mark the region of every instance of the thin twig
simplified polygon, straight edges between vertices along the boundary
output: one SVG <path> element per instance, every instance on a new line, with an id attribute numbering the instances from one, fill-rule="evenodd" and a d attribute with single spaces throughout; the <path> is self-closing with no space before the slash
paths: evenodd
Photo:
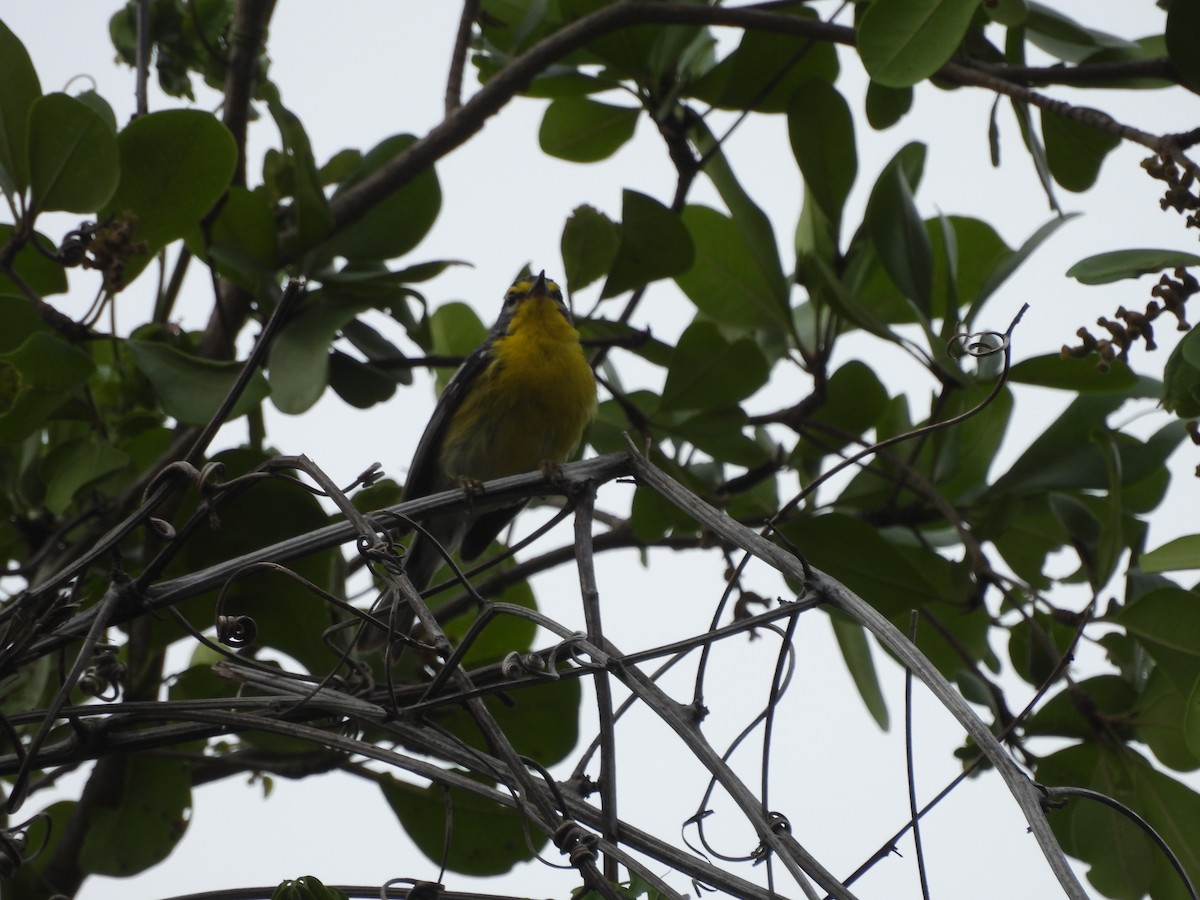
<path id="1" fill-rule="evenodd" d="M 906 772 L 911 824 L 923 900 L 930 900 L 929 886 L 926 871 L 925 860 L 921 838 L 915 780 L 915 765 L 913 749 L 913 705 L 912 688 L 913 684 L 912 671 L 905 669 L 905 726 Z M 915 646 L 919 614 L 918 610 L 911 610 L 910 617 L 908 638 Z"/>
<path id="2" fill-rule="evenodd" d="M 445 96 L 445 113 L 448 117 L 462 106 L 461 96 L 465 65 L 470 43 L 472 29 L 479 10 L 481 0 L 464 0 L 449 71 Z"/>
<path id="3" fill-rule="evenodd" d="M 601 807 L 604 820 L 604 837 L 616 844 L 620 842 L 616 762 L 616 748 L 612 689 L 608 672 L 599 669 L 593 678 L 596 694 L 601 755 L 600 774 Z M 592 542 L 592 516 L 595 494 L 590 488 L 577 501 L 575 517 L 575 547 L 585 621 L 589 640 L 598 646 L 603 642 L 603 629 L 601 624 L 599 594 L 596 580 Z M 604 875 L 610 882 L 620 881 L 615 858 L 605 856 Z"/>
<path id="4" fill-rule="evenodd" d="M 148 112 L 148 87 L 151 47 L 151 9 L 150 0 L 138 0 L 136 16 L 137 26 L 135 99 L 136 116 L 145 116 Z"/>

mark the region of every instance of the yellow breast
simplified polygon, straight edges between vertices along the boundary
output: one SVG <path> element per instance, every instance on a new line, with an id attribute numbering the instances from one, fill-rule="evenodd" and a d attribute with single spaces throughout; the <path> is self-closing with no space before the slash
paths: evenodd
<path id="1" fill-rule="evenodd" d="M 468 391 L 443 444 L 442 459 L 447 476 L 481 481 L 530 471 L 545 462 L 563 463 L 580 441 L 583 430 L 594 412 L 596 399 L 595 380 L 580 345 L 578 333 L 560 311 L 552 298 L 529 298 L 516 310 L 507 334 L 494 340 L 491 362 Z"/>

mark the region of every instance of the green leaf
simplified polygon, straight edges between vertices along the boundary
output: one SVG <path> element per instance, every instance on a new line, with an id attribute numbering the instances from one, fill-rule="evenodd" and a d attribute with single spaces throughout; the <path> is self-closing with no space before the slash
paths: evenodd
<path id="1" fill-rule="evenodd" d="M 898 344 L 902 342 L 900 336 L 891 330 L 884 319 L 875 312 L 874 305 L 860 299 L 860 292 L 849 287 L 833 269 L 830 261 L 815 253 L 805 253 L 798 256 L 799 270 L 799 280 L 808 290 L 814 304 L 820 307 L 828 307 L 844 319 L 843 327 L 853 325 Z M 857 254 L 851 256 L 851 265 L 846 277 L 853 278 L 853 265 L 867 256 L 871 256 L 870 262 L 861 262 L 863 266 L 878 265 L 874 248 L 863 242 L 858 242 L 851 251 L 857 250 Z"/>
<path id="2" fill-rule="evenodd" d="M 461 302 L 452 302 L 440 306 L 430 317 L 430 332 L 432 336 L 432 352 L 437 355 L 458 356 L 465 357 L 485 340 L 488 334 L 488 328 L 471 307 Z"/>
<path id="3" fill-rule="evenodd" d="M 567 283 L 571 292 L 579 291 L 608 273 L 618 251 L 621 233 L 620 226 L 598 210 L 588 205 L 581 205 L 574 210 L 564 225 L 560 244 Z"/>
<path id="4" fill-rule="evenodd" d="M 785 296 L 781 298 L 777 286 L 763 270 L 756 255 L 732 219 L 708 207 L 692 205 L 684 210 L 682 217 L 696 249 L 695 262 L 689 270 L 675 278 L 680 287 L 702 312 L 725 325 L 746 328 L 790 329 L 791 319 Z"/>
<path id="5" fill-rule="evenodd" d="M 1200 88 L 1200 48 L 1197 44 L 1196 37 L 1200 32 L 1200 4 L 1186 0 L 1177 0 L 1167 7 L 1167 16 L 1165 30 L 1166 49 L 1173 65 L 1186 84 L 1193 89 Z"/>
<path id="6" fill-rule="evenodd" d="M 975 298 L 972 302 L 966 318 L 968 322 L 973 322 L 983 304 L 1023 263 L 1037 248 L 1063 225 L 1077 217 L 1077 213 L 1057 216 L 1038 228 L 1015 252 L 1011 252 L 997 261 L 988 273 L 985 282 L 981 285 Z"/>
<path id="7" fill-rule="evenodd" d="M 356 349 L 382 374 L 394 384 L 410 385 L 413 381 L 411 368 L 405 365 L 409 358 L 403 351 L 360 317 L 346 324 L 341 331 L 342 336 Z"/>
<path id="8" fill-rule="evenodd" d="M 220 274 L 229 278 L 249 290 L 256 290 L 265 278 L 272 278 L 276 268 L 276 219 L 262 193 L 235 186 L 230 188 L 206 238 L 199 227 L 192 229 L 185 237 L 185 242 L 194 255 L 201 259 L 212 258 Z"/>
<path id="9" fill-rule="evenodd" d="M 65 293 L 68 285 L 65 270 L 54 258 L 57 251 L 55 244 L 43 234 L 34 232 L 30 241 L 18 250 L 12 262 L 12 266 L 17 275 L 38 294 L 43 297 L 53 294 Z M 0 271 L 0 294 L 21 295 L 22 302 L 28 302 L 20 289 L 8 276 Z M 8 245 L 14 233 L 14 226 L 0 223 L 0 246 Z M 33 241 L 37 242 L 40 248 L 32 246 Z"/>
<path id="10" fill-rule="evenodd" d="M 21 441 L 42 426 L 51 414 L 70 399 L 75 389 L 82 385 L 93 370 L 93 363 L 87 354 L 45 331 L 34 331 L 16 348 L 0 354 L 0 445 Z"/>
<path id="11" fill-rule="evenodd" d="M 329 385 L 344 402 L 358 409 L 367 409 L 392 397 L 396 389 L 396 381 L 383 371 L 369 363 L 354 358 L 338 350 L 334 350 L 329 356 Z"/>
<path id="12" fill-rule="evenodd" d="M 1066 274 L 1084 284 L 1093 285 L 1107 284 L 1124 279 L 1134 279 L 1146 274 L 1154 274 L 1168 269 L 1200 265 L 1200 256 L 1182 251 L 1162 249 L 1130 249 L 1107 252 L 1088 257 L 1078 262 L 1069 269 Z"/>
<path id="13" fill-rule="evenodd" d="M 241 555 L 317 529 L 329 523 L 329 517 L 316 497 L 287 477 L 255 483 L 252 489 L 222 498 L 218 528 L 204 528 L 191 535 L 182 551 L 167 569 L 167 577 L 196 572 Z M 324 632 L 331 624 L 328 602 L 285 574 L 263 570 L 243 574 L 224 585 L 223 613 L 250 616 L 258 628 L 254 647 L 270 646 L 287 654 L 309 672 L 324 672 L 337 663 L 338 653 L 324 642 Z M 337 596 L 345 596 L 345 569 L 336 548 L 310 554 L 287 563 L 292 573 Z M 238 478 L 263 465 L 272 455 L 244 447 L 217 453 L 212 460 L 224 465 L 226 479 Z M 197 631 L 212 627 L 217 590 L 186 600 L 177 607 Z M 164 645 L 187 635 L 172 618 L 153 625 L 155 645 Z M 296 738 L 256 733 L 254 743 L 288 749 L 304 747 Z M 181 507 L 178 520 L 186 522 L 196 509 L 196 492 L 189 492 Z"/>
<path id="14" fill-rule="evenodd" d="M 1064 623 L 1058 622 L 1046 613 L 1035 610 L 1031 616 L 1014 623 L 1009 630 L 1008 648 L 1014 671 L 1029 684 L 1040 687 L 1053 673 L 1062 661 L 1063 657 L 1073 638 L 1074 629 Z"/>
<path id="15" fill-rule="evenodd" d="M 1184 734 L 1184 724 L 1191 710 L 1196 708 L 1195 686 L 1191 695 L 1179 692 L 1159 666 L 1155 667 L 1147 678 L 1136 716 L 1136 738 L 1146 744 L 1163 764 L 1180 771 L 1193 771 L 1200 767 L 1200 759 L 1192 751 Z"/>
<path id="16" fill-rule="evenodd" d="M 127 877 L 141 872 L 166 858 L 186 831 L 191 807 L 190 765 L 181 759 L 147 757 L 122 757 L 120 766 L 126 770 L 115 782 L 120 785 L 118 797 L 109 802 L 94 804 L 86 833 L 79 855 L 78 864 L 83 872 L 116 877 Z"/>
<path id="17" fill-rule="evenodd" d="M 408 835 L 429 860 L 440 862 L 444 860 L 449 871 L 477 876 L 506 874 L 517 863 L 533 859 L 536 852 L 547 843 L 547 838 L 539 832 L 525 829 L 521 812 L 456 787 L 444 788 L 432 783 L 427 787 L 419 787 L 385 777 L 378 782 L 385 798 Z M 447 828 L 446 813 L 447 801 L 452 809 L 452 827 Z"/>
<path id="18" fill-rule="evenodd" d="M 582 692 L 578 679 L 560 679 L 512 690 L 504 700 L 494 696 L 483 701 L 520 754 L 547 766 L 560 762 L 574 749 L 579 737 L 578 725 Z M 529 649 L 536 629 L 528 619 L 504 616 L 490 623 L 481 636 L 489 647 L 472 648 L 467 657 L 473 667 L 485 659 L 490 663 L 497 662 L 506 654 L 514 650 L 523 651 Z M 466 710 L 456 708 L 437 715 L 437 722 L 470 746 L 486 752 L 488 746 L 475 720 Z M 529 598 L 528 604 L 536 608 L 527 585 L 523 583 L 519 586 Z M 506 589 L 502 602 L 512 602 L 515 598 Z M 455 642 L 465 630 L 465 624 L 451 636 Z"/>
<path id="19" fill-rule="evenodd" d="M 1090 789 L 1127 806 L 1146 819 L 1178 854 L 1195 879 L 1196 860 L 1190 843 L 1200 824 L 1200 795 L 1149 765 L 1137 752 L 1114 741 L 1097 740 L 1065 748 L 1042 759 L 1037 766 L 1037 781 L 1049 785 L 1068 785 Z M 1064 850 L 1089 866 L 1088 879 L 1104 896 L 1124 898 L 1184 898 L 1188 897 L 1166 856 L 1132 820 L 1103 804 L 1081 798 L 1071 798 L 1065 807 L 1048 818 Z"/>
<path id="20" fill-rule="evenodd" d="M 924 158 L 924 146 L 910 143 L 898 153 L 884 169 L 872 190 L 867 206 L 865 225 L 885 270 L 902 293 L 928 314 L 931 300 L 933 259 L 930 239 L 913 200 L 914 181 L 906 173 L 917 159 L 918 172 Z"/>
<path id="21" fill-rule="evenodd" d="M 267 80 L 259 85 L 259 90 L 280 132 L 283 148 L 282 154 L 268 155 L 264 160 L 264 181 L 283 196 L 293 197 L 295 201 L 291 210 L 296 231 L 294 246 L 289 248 L 296 257 L 301 255 L 327 237 L 335 224 L 307 134 L 298 117 L 282 103 L 277 86 Z"/>
<path id="22" fill-rule="evenodd" d="M 0 188 L 7 194 L 22 193 L 29 185 L 27 150 L 30 110 L 41 94 L 40 83 L 28 53 L 20 40 L 0 20 Z"/>
<path id="23" fill-rule="evenodd" d="M 34 333 L 52 334 L 51 330 L 42 320 L 37 309 L 30 299 L 20 294 L 0 295 L 0 324 L 0 353 L 7 353 L 17 348 Z"/>
<path id="24" fill-rule="evenodd" d="M 459 302 L 452 302 L 441 306 L 430 316 L 429 326 L 432 339 L 431 352 L 437 355 L 466 357 L 485 340 L 488 334 L 488 328 L 469 305 Z M 440 368 L 436 374 L 436 386 L 439 394 L 454 373 L 452 368 Z"/>
<path id="25" fill-rule="evenodd" d="M 839 230 L 843 208 L 857 172 L 857 160 L 853 122 L 848 105 L 833 86 L 823 81 L 811 81 L 794 94 L 788 110 L 788 126 L 791 145 L 807 186 L 821 209 L 832 224 L 835 235 Z"/>
<path id="26" fill-rule="evenodd" d="M 787 307 L 790 281 L 783 271 L 774 231 L 770 220 L 740 184 L 717 139 L 700 120 L 691 125 L 692 140 L 706 160 L 704 171 L 718 191 L 729 212 L 735 226 L 752 255 L 765 280 L 772 286 L 780 304 Z"/>
<path id="27" fill-rule="evenodd" d="M 45 500 L 46 508 L 57 515 L 66 514 L 77 492 L 107 475 L 124 467 L 130 462 L 130 456 L 94 435 L 81 439 L 60 444 L 51 450 L 42 464 L 42 476 L 47 486 Z"/>
<path id="28" fill-rule="evenodd" d="M 442 197 L 439 181 L 431 165 L 377 204 L 359 220 L 335 233 L 321 249 L 327 255 L 343 256 L 352 260 L 384 260 L 400 256 L 412 250 L 429 232 L 440 210 Z M 412 146 L 417 140 L 411 135 L 395 135 L 384 140 L 366 154 L 356 172 L 339 185 L 335 197 L 352 187 Z"/>
<path id="29" fill-rule="evenodd" d="M 120 215 L 128 211 L 135 216 L 135 239 L 146 243 L 145 250 L 126 263 L 122 284 L 128 284 L 157 251 L 195 226 L 226 191 L 236 163 L 237 150 L 230 132 L 212 115 L 201 111 L 182 109 L 152 113 L 135 119 L 117 137 L 121 166 L 121 179 L 116 191 L 101 213 L 101 218 Z"/>
<path id="30" fill-rule="evenodd" d="M 889 726 L 889 715 L 874 663 L 870 644 L 863 626 L 840 615 L 830 615 L 834 633 L 848 670 L 869 713 L 881 729 L 887 730 Z"/>
<path id="31" fill-rule="evenodd" d="M 1048 735 L 1078 738 L 1087 738 L 1093 735 L 1097 719 L 1109 721 L 1116 731 L 1117 723 L 1130 719 L 1138 699 L 1136 691 L 1123 677 L 1113 674 L 1106 674 L 1078 681 L 1051 697 L 1028 721 L 1029 734 L 1043 736 Z"/>
<path id="32" fill-rule="evenodd" d="M 857 360 L 851 360 L 834 371 L 827 383 L 825 400 L 805 422 L 805 428 L 820 436 L 819 444 L 802 441 L 797 445 L 796 451 L 813 460 L 837 451 L 851 442 L 850 435 L 862 435 L 879 421 L 887 408 L 888 400 L 887 389 L 869 365 Z"/>
<path id="33" fill-rule="evenodd" d="M 33 215 L 43 211 L 60 210 L 78 213 L 93 212 L 105 204 L 116 189 L 120 176 L 116 138 L 99 115 L 88 106 L 64 94 L 54 93 L 37 99 L 31 111 L 29 125 L 29 172 Z"/>
<path id="34" fill-rule="evenodd" d="M 601 295 L 601 299 L 615 296 L 659 279 L 676 276 L 688 270 L 693 264 L 693 242 L 679 217 L 652 197 L 627 189 L 623 193 L 619 246 Z"/>
<path id="35" fill-rule="evenodd" d="M 981 0 L 875 0 L 862 17 L 858 32 L 857 48 L 864 65 L 872 80 L 889 87 L 901 88 L 913 85 L 934 74 L 957 50 Z"/>
<path id="36" fill-rule="evenodd" d="M 152 384 L 164 411 L 185 425 L 205 425 L 216 412 L 244 368 L 244 363 L 235 361 L 219 361 L 193 356 L 167 344 L 147 340 L 131 339 L 126 344 L 139 369 Z M 254 374 L 226 420 L 232 421 L 256 407 L 269 393 L 266 381 L 259 372 Z"/>
<path id="37" fill-rule="evenodd" d="M 330 346 L 339 331 L 365 309 L 370 307 L 368 303 L 332 303 L 323 290 L 310 292 L 304 309 L 290 321 L 277 337 L 268 354 L 268 368 L 272 402 L 281 412 L 297 415 L 306 411 L 318 400 L 329 382 L 330 364 Z"/>
<path id="38" fill-rule="evenodd" d="M 1137 385 L 1140 378 L 1124 363 L 1114 359 L 1106 373 L 1099 370 L 1094 359 L 1066 357 L 1056 354 L 1024 359 L 1009 370 L 1009 381 L 1080 393 L 1125 392 Z"/>
<path id="39" fill-rule="evenodd" d="M 858 518 L 838 512 L 805 518 L 783 527 L 784 534 L 791 540 L 810 563 L 840 581 L 860 596 L 866 598 L 886 617 L 906 616 L 910 610 L 932 603 L 943 603 L 952 599 L 939 582 L 939 573 L 950 565 L 930 549 L 920 555 L 920 563 L 883 535 L 880 530 Z M 871 560 L 871 565 L 863 565 L 863 559 Z"/>
<path id="40" fill-rule="evenodd" d="M 1125 395 L 1108 393 L 1080 396 L 1040 435 L 995 483 L 991 490 L 1000 493 L 1040 493 L 1050 489 L 1067 490 L 1085 488 L 1099 489 L 1108 487 L 1107 467 L 1103 454 L 1096 444 L 1093 436 L 1107 433 L 1106 417 L 1125 402 Z"/>
<path id="41" fill-rule="evenodd" d="M 1165 409 L 1183 418 L 1192 418 L 1200 416 L 1200 366 L 1192 361 L 1200 352 L 1200 329 L 1192 329 L 1180 341 L 1172 352 L 1164 368 L 1162 403 Z"/>
<path id="42" fill-rule="evenodd" d="M 1080 63 L 1100 49 L 1134 49 L 1137 45 L 1126 39 L 1086 27 L 1055 9 L 1031 0 L 1030 12 L 1025 24 L 1025 33 L 1029 42 L 1040 49 L 1059 59 L 1069 62 Z"/>
<path id="43" fill-rule="evenodd" d="M 1173 540 L 1139 557 L 1138 568 L 1145 573 L 1157 573 L 1169 571 L 1200 569 L 1200 535 L 1187 535 Z"/>
<path id="44" fill-rule="evenodd" d="M 792 94 L 802 85 L 812 80 L 834 83 L 840 70 L 833 44 L 823 41 L 805 41 L 793 35 L 758 29 L 745 29 L 737 49 L 689 86 L 688 91 L 696 99 L 723 109 L 778 113 L 786 111 Z M 809 9 L 799 9 L 797 15 L 814 20 L 818 15 Z"/>
<path id="45" fill-rule="evenodd" d="M 319 170 L 320 181 L 323 186 L 330 186 L 348 178 L 362 165 L 364 154 L 356 148 L 348 148 L 335 153 Z"/>
<path id="46" fill-rule="evenodd" d="M 764 464 L 768 458 L 768 449 L 745 433 L 748 423 L 746 413 L 739 407 L 731 406 L 726 408 L 710 407 L 677 422 L 673 416 L 664 416 L 655 421 L 655 427 L 674 439 L 685 441 L 718 461 L 749 468 Z"/>
<path id="47" fill-rule="evenodd" d="M 911 110 L 913 99 L 912 87 L 894 88 L 871 81 L 868 86 L 865 103 L 865 110 L 868 122 L 874 130 L 885 130 L 895 124 Z"/>
<path id="48" fill-rule="evenodd" d="M 962 306 L 969 306 L 973 311 L 965 319 L 971 321 L 984 300 L 1015 267 L 1017 254 L 1010 250 L 991 225 L 978 219 L 961 216 L 942 216 L 924 221 L 924 225 L 929 244 L 932 263 L 930 304 L 927 314 L 929 318 L 957 321 Z M 921 322 L 921 316 L 912 303 L 906 300 L 881 265 L 875 265 L 876 255 L 854 257 L 856 263 L 861 263 L 864 274 L 857 298 L 885 322 L 892 324 Z M 861 244 L 855 248 L 863 255 L 865 249 Z"/>
<path id="49" fill-rule="evenodd" d="M 1172 587 L 1163 587 L 1145 594 L 1128 605 L 1117 617 L 1120 624 L 1146 648 L 1171 680 L 1177 690 L 1186 693 L 1190 692 L 1200 669 L 1200 598 L 1196 593 Z"/>
<path id="50" fill-rule="evenodd" d="M 93 90 L 86 90 L 74 96 L 76 100 L 84 104 L 98 114 L 111 133 L 115 135 L 119 130 L 114 111 L 107 101 Z"/>
<path id="51" fill-rule="evenodd" d="M 539 142 L 543 151 L 551 156 L 577 163 L 588 163 L 606 159 L 632 138 L 641 112 L 640 108 L 616 106 L 599 102 L 586 97 L 569 97 L 554 100 L 546 108 L 539 132 Z"/>
<path id="52" fill-rule="evenodd" d="M 1024 143 L 1027 148 L 1051 210 L 1061 215 L 1062 210 L 1054 192 L 1054 179 L 1049 167 L 1045 149 L 1040 136 L 1035 127 L 1029 105 L 1015 98 L 1011 98 L 1011 103 Z"/>
<path id="53" fill-rule="evenodd" d="M 992 465 L 1001 444 L 1008 434 L 1014 403 L 1011 391 L 1004 389 L 985 407 L 955 427 L 938 432 L 933 439 L 932 477 L 939 491 L 948 499 L 960 504 L 972 501 L 985 490 Z M 991 385 L 977 384 L 961 388 L 945 406 L 943 413 L 946 417 L 962 413 L 982 403 L 991 390 Z"/>
<path id="54" fill-rule="evenodd" d="M 663 388 L 660 409 L 666 411 L 719 408 L 731 405 L 751 395 L 765 384 L 770 370 L 770 365 L 756 342 L 750 336 L 728 341 L 713 322 L 699 320 L 693 322 L 680 337 Z"/>
<path id="55" fill-rule="evenodd" d="M 1073 119 L 1045 110 L 1041 110 L 1041 122 L 1047 162 L 1056 182 L 1065 189 L 1074 192 L 1086 191 L 1096 182 L 1104 157 L 1121 143 L 1119 137 Z"/>

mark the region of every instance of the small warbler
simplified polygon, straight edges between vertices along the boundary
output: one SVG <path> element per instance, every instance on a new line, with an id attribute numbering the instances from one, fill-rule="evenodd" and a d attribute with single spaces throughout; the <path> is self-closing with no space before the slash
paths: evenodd
<path id="1" fill-rule="evenodd" d="M 596 407 L 596 384 L 559 286 L 542 273 L 520 278 L 506 291 L 501 312 L 484 343 L 471 353 L 449 381 L 417 446 L 404 491 L 405 501 L 452 489 L 564 463 L 577 445 Z M 495 508 L 473 509 L 430 517 L 422 522 L 428 536 L 416 533 L 404 558 L 405 572 L 419 592 L 426 589 L 444 559 L 435 544 L 469 562 L 483 552 L 527 502 Z M 404 634 L 412 622 L 410 611 L 397 611 L 395 629 Z M 391 615 L 388 609 L 375 610 L 380 618 Z M 368 631 L 366 646 L 376 644 Z"/>

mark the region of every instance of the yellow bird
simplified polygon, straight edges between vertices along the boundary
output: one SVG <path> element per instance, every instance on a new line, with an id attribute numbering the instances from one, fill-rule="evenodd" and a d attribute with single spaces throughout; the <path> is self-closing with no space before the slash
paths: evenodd
<path id="1" fill-rule="evenodd" d="M 543 273 L 520 278 L 506 291 L 500 315 L 483 344 L 470 354 L 448 383 L 416 448 L 404 492 L 405 501 L 565 462 L 578 444 L 596 406 L 596 383 L 560 288 Z M 431 517 L 421 522 L 432 540 L 419 533 L 414 536 L 405 558 L 405 572 L 419 591 L 426 589 L 443 560 L 434 542 L 469 561 L 481 554 L 524 506 L 525 502 L 503 507 L 464 511 Z M 407 631 L 412 615 L 405 611 L 394 623 L 402 633 Z M 366 646 L 383 642 L 373 631 L 367 633 Z M 386 618 L 391 611 L 380 607 L 375 614 Z"/>

